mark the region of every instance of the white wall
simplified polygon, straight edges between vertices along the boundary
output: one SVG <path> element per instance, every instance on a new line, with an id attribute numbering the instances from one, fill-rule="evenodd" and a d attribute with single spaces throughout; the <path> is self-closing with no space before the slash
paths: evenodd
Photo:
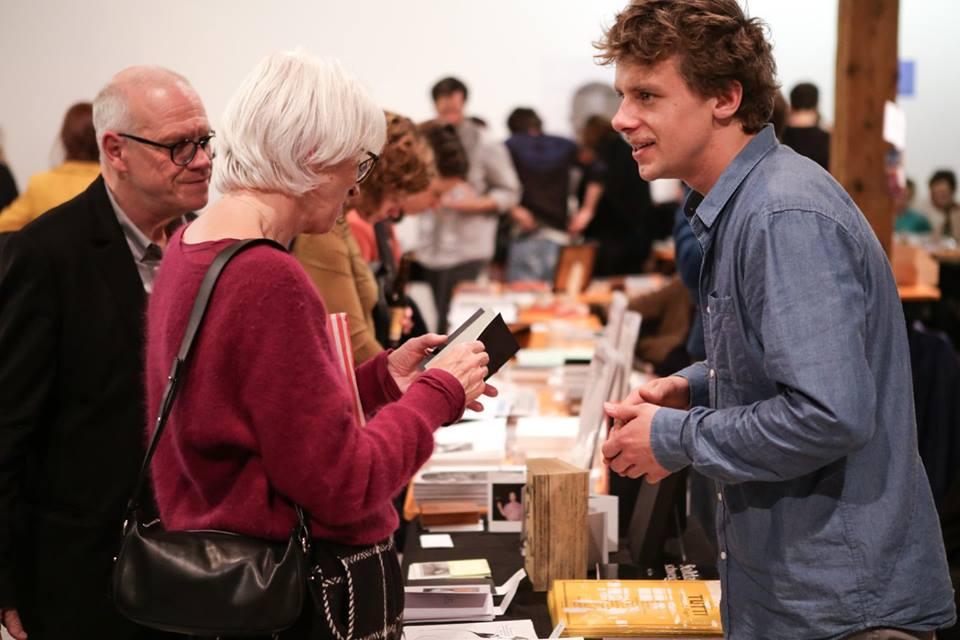
<path id="1" fill-rule="evenodd" d="M 586 80 L 612 81 L 612 70 L 593 65 L 591 43 L 626 0 L 409 0 L 402 2 L 383 0 L 279 0 L 269 3 L 246 0 L 84 0 L 0 0 L 0 128 L 5 132 L 5 150 L 21 188 L 29 175 L 56 163 L 56 133 L 66 106 L 77 100 L 90 99 L 113 72 L 134 63 L 156 63 L 175 69 L 189 77 L 206 103 L 214 127 L 231 92 L 256 61 L 270 51 L 301 46 L 317 54 L 337 56 L 368 85 L 384 106 L 421 120 L 432 115 L 428 91 L 434 80 L 452 73 L 462 78 L 471 89 L 470 111 L 487 119 L 497 133 L 505 133 L 504 120 L 513 107 L 522 104 L 537 108 L 550 131 L 569 133 L 569 95 Z M 917 98 L 903 101 L 909 121 L 908 172 L 922 183 L 935 165 L 960 167 L 955 151 L 960 145 L 960 120 L 953 115 L 960 106 L 960 84 L 955 81 L 958 52 L 953 26 L 960 15 L 960 5 L 952 0 L 901 0 L 901 52 L 917 61 Z M 805 79 L 820 85 L 825 120 L 832 121 L 837 0 L 808 0 L 801 4 L 779 0 L 749 0 L 749 11 L 769 22 L 784 90 Z"/>

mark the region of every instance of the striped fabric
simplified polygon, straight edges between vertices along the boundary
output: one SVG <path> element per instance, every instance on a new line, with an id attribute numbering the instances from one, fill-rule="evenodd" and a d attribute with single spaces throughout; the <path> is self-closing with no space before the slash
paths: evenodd
<path id="1" fill-rule="evenodd" d="M 352 352 L 352 345 L 348 323 L 347 313 L 334 313 L 328 315 L 328 328 L 336 353 L 338 361 L 351 388 L 354 402 L 354 412 L 355 420 L 360 427 L 365 426 L 365 417 L 359 394 L 354 368 L 354 362 Z"/>

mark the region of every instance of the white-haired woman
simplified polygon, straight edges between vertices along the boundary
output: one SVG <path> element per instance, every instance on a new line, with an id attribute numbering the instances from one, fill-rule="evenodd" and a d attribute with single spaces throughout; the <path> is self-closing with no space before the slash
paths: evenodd
<path id="1" fill-rule="evenodd" d="M 217 529 L 285 541 L 296 519 L 293 504 L 301 505 L 310 517 L 316 560 L 328 585 L 329 607 L 308 608 L 286 638 L 343 638 L 350 618 L 354 639 L 399 637 L 403 600 L 402 576 L 389 537 L 398 520 L 390 502 L 433 451 L 433 430 L 458 418 L 483 392 L 494 393 L 483 381 L 488 358 L 479 342 L 450 350 L 438 367 L 420 375 L 415 366 L 427 349 L 443 341 L 439 335 L 426 336 L 371 360 L 355 371 L 363 407 L 370 418 L 364 428 L 355 427 L 350 391 L 327 334 L 324 304 L 298 261 L 284 251 L 260 245 L 238 255 L 221 275 L 191 356 L 192 362 L 151 466 L 160 516 L 168 530 Z M 177 350 L 202 277 L 217 253 L 237 239 L 266 237 L 288 247 L 297 233 L 327 233 L 374 164 L 385 137 L 384 113 L 340 66 L 296 52 L 271 55 L 256 67 L 227 106 L 218 135 L 217 185 L 224 196 L 197 220 L 171 238 L 150 301 L 148 312 L 147 387 L 149 415 L 156 415 L 170 363 Z"/>

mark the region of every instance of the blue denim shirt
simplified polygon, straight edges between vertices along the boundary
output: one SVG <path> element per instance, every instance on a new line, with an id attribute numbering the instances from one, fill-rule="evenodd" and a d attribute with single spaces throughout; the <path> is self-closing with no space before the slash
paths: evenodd
<path id="1" fill-rule="evenodd" d="M 652 423 L 652 448 L 659 463 L 672 472 L 688 465 L 718 482 L 718 537 L 723 595 L 721 609 L 727 638 L 836 638 L 871 627 L 886 626 L 925 631 L 945 626 L 955 619 L 952 590 L 937 515 L 918 452 L 908 345 L 901 304 L 888 261 L 871 227 L 844 190 L 817 164 L 778 144 L 769 125 L 740 152 L 706 196 L 691 192 L 685 206 L 692 227 L 704 251 L 700 282 L 707 359 L 678 373 L 690 381 L 692 410 L 659 409 Z"/>

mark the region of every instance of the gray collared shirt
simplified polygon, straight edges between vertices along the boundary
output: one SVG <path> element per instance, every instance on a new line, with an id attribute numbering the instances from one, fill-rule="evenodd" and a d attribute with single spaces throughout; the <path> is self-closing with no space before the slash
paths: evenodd
<path id="1" fill-rule="evenodd" d="M 692 410 L 659 409 L 652 423 L 652 447 L 657 460 L 671 472 L 688 465 L 718 482 L 718 538 L 723 595 L 721 607 L 727 638 L 836 638 L 871 627 L 899 627 L 925 631 L 946 625 L 955 619 L 952 590 L 936 510 L 918 451 L 909 352 L 901 304 L 888 261 L 872 229 L 845 191 L 820 167 L 777 142 L 769 125 L 735 158 L 705 197 L 693 191 L 685 204 L 689 222 L 705 253 L 699 282 L 707 359 L 678 373 L 690 381 Z"/>
<path id="2" fill-rule="evenodd" d="M 494 255 L 499 213 L 507 211 L 520 202 L 521 187 L 511 158 L 505 144 L 490 137 L 488 133 L 473 122 L 468 120 L 457 126 L 457 132 L 467 154 L 469 167 L 467 181 L 477 195 L 492 197 L 497 204 L 497 210 L 486 213 L 466 213 L 442 207 L 424 216 L 417 216 L 421 224 L 426 224 L 431 241 L 417 250 L 418 260 L 431 269 L 443 269 L 473 261 L 490 260 Z M 456 198 L 457 188 L 449 195 Z"/>
<path id="3" fill-rule="evenodd" d="M 153 282 L 163 256 L 163 251 L 158 245 L 150 241 L 144 233 L 135 225 L 121 208 L 109 188 L 106 188 L 107 194 L 128 245 L 136 263 L 139 275 L 144 287 L 145 292 L 149 295 L 152 291 Z"/>

